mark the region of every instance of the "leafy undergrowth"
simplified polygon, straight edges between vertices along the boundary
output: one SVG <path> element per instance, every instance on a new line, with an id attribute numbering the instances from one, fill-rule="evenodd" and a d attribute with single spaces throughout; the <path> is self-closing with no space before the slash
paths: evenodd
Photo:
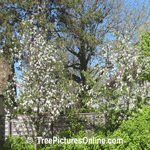
<path id="1" fill-rule="evenodd" d="M 148 109 L 144 107 L 142 108 L 143 112 L 138 112 L 132 117 L 127 121 L 123 122 L 122 123 L 119 127 L 118 129 L 113 132 L 107 131 L 107 137 L 105 133 L 106 133 L 106 128 L 102 126 L 99 130 L 98 129 L 94 135 L 94 139 L 101 139 L 102 144 L 94 144 L 86 143 L 86 140 L 89 139 L 88 134 L 84 129 L 83 126 L 78 126 L 78 132 L 74 132 L 74 130 L 70 131 L 69 130 L 63 131 L 61 135 L 57 136 L 57 138 L 64 138 L 69 134 L 73 135 L 70 137 L 73 139 L 78 139 L 77 144 L 76 145 L 74 141 L 73 144 L 63 144 L 56 142 L 51 146 L 49 144 L 45 144 L 43 147 L 39 145 L 38 148 L 40 150 L 55 150 L 59 149 L 66 150 L 113 150 L 120 150 L 124 149 L 128 150 L 132 149 L 133 150 L 145 150 L 150 149 L 150 106 Z M 23 150 L 21 149 L 28 150 L 34 150 L 34 145 L 32 144 L 27 144 L 25 138 L 18 137 L 15 139 L 9 136 L 8 140 L 6 147 L 10 144 L 12 144 L 12 146 L 11 150 Z M 113 144 L 113 141 L 111 144 L 105 143 L 110 139 L 116 139 L 116 143 Z M 123 139 L 122 143 L 117 143 L 117 139 Z M 84 137 L 84 142 L 80 140 L 79 139 L 83 139 Z"/>

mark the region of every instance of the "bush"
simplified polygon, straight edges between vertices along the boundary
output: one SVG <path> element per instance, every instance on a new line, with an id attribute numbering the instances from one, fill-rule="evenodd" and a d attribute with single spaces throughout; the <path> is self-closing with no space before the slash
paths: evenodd
<path id="1" fill-rule="evenodd" d="M 21 137 L 19 136 L 15 138 L 11 137 L 12 136 L 7 136 L 7 141 L 5 145 L 4 143 L 4 147 L 7 149 L 10 149 L 10 144 L 11 146 L 11 150 L 32 150 L 36 149 L 34 148 L 34 144 L 32 143 L 33 144 L 29 144 L 26 142 L 26 138 L 25 137 Z"/>
<path id="2" fill-rule="evenodd" d="M 42 145 L 45 147 L 38 147 L 38 150 L 88 150 L 111 150 L 134 149 L 144 150 L 150 149 L 150 108 L 145 108 L 147 107 L 143 105 L 142 112 L 137 111 L 135 115 L 128 120 L 124 122 L 122 122 L 118 129 L 113 132 L 109 131 L 108 130 L 106 135 L 105 133 L 106 131 L 106 127 L 104 126 L 99 129 L 99 131 L 95 131 L 94 138 L 105 139 L 106 143 L 109 139 L 123 139 L 123 145 L 122 143 L 110 144 L 102 144 L 104 143 L 98 144 L 91 144 L 87 143 L 87 144 L 77 142 L 77 144 L 73 143 L 74 144 L 63 144 L 56 142 L 51 146 L 47 144 L 48 145 Z M 30 145 L 25 143 L 24 144 L 25 138 L 23 138 L 17 137 L 16 140 L 10 137 L 8 143 L 13 145 L 12 150 L 18 150 L 23 148 L 25 150 L 30 150 L 34 149 L 34 145 Z M 85 137 L 89 138 L 87 132 L 85 131 L 83 126 L 80 126 L 80 130 L 76 134 L 70 133 L 72 135 L 71 138 L 73 139 L 83 139 L 83 137 Z M 56 137 L 62 138 L 67 136 L 68 134 L 69 130 L 66 130 L 60 135 Z M 70 138 L 66 138 L 69 139 L 71 139 Z M 18 141 L 18 143 L 15 142 Z"/>
<path id="3" fill-rule="evenodd" d="M 115 131 L 111 137 L 111 139 L 116 138 L 116 139 L 121 138 L 123 139 L 123 144 L 118 144 L 120 145 L 115 144 L 107 145 L 109 149 L 140 149 L 138 150 L 150 149 L 150 106 L 147 110 L 146 106 L 143 106 L 142 111 L 143 112 L 137 112 L 134 117 L 132 117 L 127 121 L 122 123 L 118 130 Z"/>

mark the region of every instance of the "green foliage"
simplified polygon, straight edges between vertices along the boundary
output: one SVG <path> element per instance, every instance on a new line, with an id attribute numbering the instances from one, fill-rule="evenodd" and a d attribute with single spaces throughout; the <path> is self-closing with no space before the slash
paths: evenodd
<path id="1" fill-rule="evenodd" d="M 145 65 L 142 60 L 140 63 L 144 66 L 144 67 L 146 71 L 147 72 L 142 72 L 139 76 L 140 80 L 146 80 L 150 81 L 150 71 L 149 67 L 146 67 L 150 65 L 150 31 L 148 30 L 147 29 L 147 33 L 146 35 L 142 35 L 141 41 L 140 45 L 142 45 L 137 48 L 140 48 L 141 52 L 141 54 L 139 54 L 140 58 L 143 58 L 147 61 Z"/>
<path id="2" fill-rule="evenodd" d="M 7 149 L 10 148 L 10 144 L 11 146 L 11 150 L 23 150 L 21 149 L 26 150 L 34 150 L 35 148 L 34 149 L 34 144 L 32 143 L 33 144 L 29 144 L 26 142 L 26 138 L 24 137 L 16 136 L 18 137 L 14 138 L 11 136 L 7 136 L 7 141 L 5 145 L 3 146 Z"/>
<path id="3" fill-rule="evenodd" d="M 51 149 L 59 149 L 57 148 L 62 147 L 64 149 L 85 149 L 87 146 L 84 144 L 78 144 L 80 143 L 76 144 L 75 143 L 69 144 L 67 144 L 63 143 L 65 144 L 60 144 L 57 142 L 55 142 Z M 73 130 L 71 130 L 72 134 L 72 137 L 70 138 L 66 138 L 69 139 L 80 139 L 84 137 L 88 137 L 88 133 L 86 132 L 85 131 L 83 127 L 84 126 L 80 126 L 80 128 L 78 125 L 78 135 L 77 132 L 74 132 L 74 134 L 73 134 Z M 59 138 L 63 138 L 67 136 L 65 135 L 69 132 L 67 130 L 63 132 L 62 133 L 59 137 Z M 41 149 L 44 150 L 46 149 Z"/>
<path id="4" fill-rule="evenodd" d="M 118 130 L 115 131 L 111 137 L 111 139 L 116 138 L 122 138 L 123 140 L 123 144 L 118 145 L 114 144 L 109 145 L 109 148 L 112 149 L 142 149 L 150 149 L 150 125 L 149 127 L 150 121 L 150 106 L 147 110 L 146 106 L 143 106 L 142 111 L 143 112 L 138 112 L 132 117 L 127 121 L 122 123 Z"/>
<path id="5" fill-rule="evenodd" d="M 10 7 L 9 10 L 7 5 L 4 6 L 4 2 L 2 3 L 2 7 L 0 11 L 4 15 L 0 17 L 5 21 L 1 25 L 7 29 L 0 33 L 1 37 L 0 42 L 5 38 L 7 39 L 3 47 L 4 55 L 7 56 L 10 54 L 15 54 L 15 45 L 19 50 L 20 43 L 17 41 L 12 42 L 12 35 L 14 30 L 13 25 L 18 23 L 16 30 L 18 32 L 24 31 L 24 27 L 22 25 L 22 19 L 26 15 L 22 15 L 17 12 L 17 9 L 24 10 L 27 14 L 31 15 L 34 10 L 38 12 L 34 19 L 38 21 L 35 23 L 38 27 L 42 27 L 50 30 L 55 27 L 53 22 L 58 21 L 57 25 L 58 25 L 59 30 L 55 31 L 57 36 L 53 39 L 57 41 L 58 46 L 64 45 L 68 50 L 68 52 L 72 53 L 80 63 L 77 68 L 77 63 L 71 60 L 67 62 L 71 62 L 73 67 L 72 68 L 77 71 L 73 77 L 74 81 L 79 83 L 83 82 L 84 83 L 89 84 L 90 89 L 95 85 L 95 81 L 92 79 L 92 75 L 87 73 L 87 67 L 89 62 L 95 57 L 97 53 L 96 46 L 100 46 L 106 33 L 109 28 L 110 32 L 112 29 L 117 27 L 118 30 L 126 27 L 126 24 L 123 25 L 122 23 L 116 25 L 110 26 L 114 22 L 123 22 L 121 21 L 128 23 L 128 21 L 122 20 L 116 16 L 120 15 L 119 10 L 116 3 L 112 3 L 108 8 L 106 7 L 107 1 L 103 3 L 97 1 L 93 2 L 87 1 L 81 1 L 73 2 L 72 0 L 64 1 L 58 1 L 52 2 L 51 8 L 47 1 L 41 1 L 36 4 L 32 1 L 20 1 L 8 1 L 8 3 L 17 3 L 17 7 Z M 150 128 L 146 127 L 149 118 L 145 118 L 149 112 L 145 109 L 145 114 L 141 118 L 142 114 L 139 118 L 134 117 L 125 123 L 121 120 L 125 117 L 120 114 L 131 116 L 131 113 L 120 110 L 111 110 L 107 113 L 109 113 L 108 122 L 105 127 L 101 127 L 101 130 L 95 134 L 96 137 L 103 138 L 107 138 L 110 136 L 118 138 L 119 137 L 125 137 L 125 144 L 121 145 L 106 145 L 78 144 L 62 145 L 63 149 L 80 149 L 85 150 L 90 149 L 125 149 L 144 148 L 144 146 L 149 149 L 149 145 L 145 145 L 139 142 L 146 137 L 140 136 L 140 132 L 145 135 L 149 133 L 149 129 Z M 65 131 L 61 134 L 61 138 L 62 137 L 70 135 L 74 138 L 80 138 L 87 135 L 87 134 L 81 124 L 77 122 L 78 118 L 77 120 L 72 120 L 72 126 L 75 127 Z M 34 145 L 26 145 L 23 140 L 26 140 L 19 137 L 16 138 L 18 142 L 10 137 L 9 144 L 12 144 L 12 149 L 32 149 Z M 150 32 L 143 38 L 142 48 L 143 50 L 143 55 L 148 56 L 150 48 Z M 140 18 L 144 18 L 144 13 L 137 8 L 138 11 L 135 14 L 131 13 L 135 20 L 134 25 L 138 25 L 138 17 L 141 24 Z M 116 100 L 119 96 L 114 94 L 113 88 L 112 90 L 108 90 L 100 97 L 109 95 L 108 100 L 111 99 Z M 85 105 L 93 96 L 87 94 L 87 90 L 84 90 L 83 95 L 81 92 L 81 96 Z M 51 16 L 52 11 L 56 9 L 54 8 L 57 7 L 57 12 L 52 19 L 47 20 L 47 16 Z M 56 149 L 60 146 L 57 142 L 52 148 L 48 146 L 41 150 Z M 148 69 L 148 74 L 142 74 L 141 78 L 150 80 L 149 76 L 150 72 Z M 112 16 L 112 21 L 111 19 L 107 20 L 107 24 L 102 25 L 104 19 L 106 19 L 106 16 Z M 40 4 L 46 5 L 39 12 L 37 5 L 40 6 Z M 47 40 L 52 38 L 51 32 L 47 32 Z M 99 111 L 91 108 L 88 112 L 92 112 Z M 65 36 L 60 37 L 59 33 L 64 33 Z M 131 29 L 135 28 L 130 22 Z M 107 28 L 106 30 L 102 31 L 103 27 Z M 75 47 L 79 49 L 77 54 Z M 105 110 L 108 109 L 104 107 L 101 109 Z M 97 28 L 100 24 L 102 28 Z M 81 78 L 77 75 L 78 74 L 82 75 Z M 125 18 L 128 20 L 131 17 L 129 14 L 129 18 Z M 9 57 L 13 58 L 15 56 L 13 55 Z M 118 5 L 123 6 L 120 2 Z M 12 23 L 8 23 L 11 19 Z M 65 66 L 69 67 L 69 63 Z M 142 144 L 140 148 L 138 144 Z M 92 9 L 93 7 L 95 10 L 94 12 Z M 140 16 L 139 17 L 138 12 L 140 12 Z M 117 128 L 121 125 L 120 129 Z M 46 11 L 47 8 L 50 11 Z M 69 43 L 69 45 L 65 44 L 65 43 Z M 11 48 L 14 51 L 10 51 Z M 85 76 L 82 76 L 85 72 Z M 117 119 L 120 117 L 121 115 L 121 119 Z M 136 15 L 134 18 L 134 14 Z"/>
<path id="6" fill-rule="evenodd" d="M 103 143 L 99 144 L 94 144 L 88 143 L 86 144 L 78 140 L 76 145 L 74 142 L 71 144 L 61 144 L 57 142 L 56 142 L 52 145 L 47 144 L 38 148 L 40 150 L 51 150 L 55 149 L 72 150 L 110 150 L 131 149 L 136 149 L 143 150 L 150 149 L 150 125 L 149 127 L 150 121 L 150 107 L 148 108 L 145 106 L 142 107 L 142 112 L 138 111 L 135 114 L 135 115 L 125 122 L 122 122 L 119 128 L 113 132 L 109 130 L 106 131 L 106 126 L 100 127 L 99 130 L 96 130 L 94 135 L 94 139 L 101 139 Z M 24 144 L 25 139 L 23 138 L 17 137 L 16 139 L 12 139 L 12 137 L 9 137 L 10 141 L 8 143 L 13 145 L 12 150 L 22 149 L 21 148 L 30 150 L 34 149 L 34 145 Z M 71 131 L 70 132 L 74 132 L 70 138 L 66 138 L 68 139 L 72 138 L 73 139 L 82 139 L 82 141 L 85 136 L 89 139 L 90 139 L 87 132 L 85 130 L 83 126 L 80 126 L 79 129 L 78 133 L 75 133 L 74 130 L 70 130 Z M 62 138 L 67 137 L 68 132 L 69 134 L 69 130 L 65 130 L 65 131 L 60 135 L 56 137 Z M 113 141 L 111 144 L 103 144 L 109 140 L 110 139 L 116 139 L 116 143 L 114 145 Z M 121 140 L 122 138 L 123 142 L 122 144 Z M 18 143 L 15 142 L 17 141 Z"/>

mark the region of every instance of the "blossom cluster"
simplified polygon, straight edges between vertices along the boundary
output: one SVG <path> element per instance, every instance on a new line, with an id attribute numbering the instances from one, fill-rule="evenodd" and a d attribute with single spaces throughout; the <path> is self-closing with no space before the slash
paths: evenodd
<path id="1" fill-rule="evenodd" d="M 78 93 L 71 90 L 74 81 L 69 80 L 65 77 L 66 73 L 64 68 L 63 61 L 58 59 L 57 55 L 60 50 L 55 47 L 52 43 L 46 41 L 43 36 L 38 32 L 36 28 L 31 28 L 27 24 L 23 35 L 20 39 L 20 43 L 21 47 L 25 49 L 28 59 L 28 64 L 26 65 L 22 63 L 21 70 L 22 68 L 22 76 L 14 75 L 14 82 L 8 82 L 6 93 L 7 93 L 7 100 L 12 107 L 15 100 L 18 106 L 14 108 L 14 114 L 20 113 L 23 115 L 27 115 L 26 120 L 32 120 L 34 125 L 39 126 L 42 124 L 43 119 L 41 119 L 45 117 L 45 114 L 48 114 L 48 119 L 46 124 L 51 124 L 64 109 L 69 107 L 78 101 Z M 16 84 L 19 90 L 19 99 L 16 95 L 16 92 L 10 87 Z M 12 115 L 11 114 L 6 106 L 5 110 L 8 116 Z M 12 101 L 11 97 L 14 97 L 14 101 Z M 21 53 L 20 49 L 17 53 Z"/>
<path id="2" fill-rule="evenodd" d="M 103 59 L 104 63 L 103 69 L 99 69 L 101 65 L 97 65 L 94 70 L 101 70 L 96 75 L 102 79 L 110 78 L 109 77 L 108 72 L 113 72 L 114 76 L 116 76 L 116 78 L 114 78 L 115 82 L 112 87 L 108 84 L 98 83 L 99 89 L 100 90 L 95 90 L 91 89 L 91 90 L 87 92 L 91 95 L 91 93 L 97 97 L 92 97 L 88 104 L 95 104 L 99 107 L 102 112 L 117 109 L 115 110 L 122 109 L 127 110 L 138 109 L 136 103 L 137 105 L 138 98 L 139 96 L 142 100 L 142 105 L 150 96 L 150 84 L 147 80 L 143 85 L 139 80 L 139 75 L 142 71 L 142 73 L 147 73 L 146 70 L 150 70 L 150 66 L 147 59 L 139 57 L 139 53 L 140 49 L 132 45 L 132 44 L 129 40 L 129 33 L 124 34 L 122 37 L 119 31 L 116 35 L 116 39 L 104 46 L 102 48 L 103 53 L 100 58 L 101 59 L 100 64 L 102 61 L 101 57 L 102 58 L 107 58 L 107 62 L 109 60 L 110 64 L 112 64 L 112 67 L 108 66 L 106 62 L 106 59 Z M 115 69 L 113 64 L 117 64 L 117 66 Z M 117 98 L 116 99 L 112 98 L 112 96 Z M 142 69 L 144 65 L 145 69 Z M 145 102 L 148 104 L 148 101 Z"/>

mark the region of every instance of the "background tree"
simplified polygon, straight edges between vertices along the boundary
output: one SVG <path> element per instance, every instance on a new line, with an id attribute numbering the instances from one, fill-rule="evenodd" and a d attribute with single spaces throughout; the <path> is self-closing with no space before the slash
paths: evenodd
<path id="1" fill-rule="evenodd" d="M 149 71 L 150 67 L 149 69 L 150 65 L 149 67 L 150 61 L 150 30 L 146 30 L 145 32 L 146 32 L 145 36 L 142 32 L 141 42 L 139 47 L 141 51 L 140 50 L 139 56 L 140 54 L 140 58 L 146 59 L 144 60 L 148 63 L 144 64 L 143 63 L 142 61 L 141 63 L 143 67 L 144 65 L 144 69 L 142 71 L 141 69 L 141 74 L 139 76 L 141 81 L 142 80 L 146 80 L 150 81 L 150 69 Z"/>
<path id="2" fill-rule="evenodd" d="M 148 60 L 144 59 L 147 57 L 142 57 L 142 59 L 139 55 L 139 51 L 141 51 L 141 49 L 136 47 L 137 46 L 131 43 L 127 42 L 126 42 L 128 38 L 129 33 L 125 33 L 127 34 L 123 37 L 117 36 L 120 34 L 116 34 L 116 41 L 117 43 L 112 42 L 102 48 L 105 49 L 111 49 L 111 53 L 115 53 L 116 55 L 115 57 L 111 57 L 109 60 L 110 62 L 116 64 L 116 62 L 121 70 L 115 75 L 114 74 L 114 78 L 104 84 L 99 84 L 99 88 L 95 91 L 94 89 L 89 90 L 88 93 L 90 96 L 92 92 L 92 94 L 91 98 L 88 103 L 88 105 L 93 104 L 98 104 L 97 106 L 98 112 L 103 112 L 106 114 L 106 118 L 108 122 L 105 127 L 106 127 L 106 132 L 107 134 L 107 130 L 112 132 L 117 129 L 120 125 L 122 121 L 125 121 L 129 119 L 137 110 L 141 110 L 143 104 L 145 105 L 149 105 L 150 103 L 149 101 L 150 93 L 149 89 L 150 83 L 141 81 L 140 82 L 139 74 L 145 70 L 142 66 L 150 66 L 148 65 L 147 64 Z M 120 49 L 122 49 L 122 51 L 116 52 Z M 108 77 L 108 75 L 104 73 L 107 77 Z"/>
<path id="3" fill-rule="evenodd" d="M 85 88 L 87 84 L 87 80 L 83 72 L 88 72 L 87 66 L 89 66 L 97 60 L 99 64 L 100 71 L 98 71 L 94 80 L 98 82 L 102 79 L 99 76 L 110 69 L 114 67 L 114 64 L 111 64 L 109 60 L 110 55 L 107 55 L 109 51 L 102 50 L 100 46 L 106 45 L 109 41 L 108 36 L 113 38 L 112 34 L 113 30 L 120 31 L 120 35 L 124 35 L 127 30 L 130 35 L 128 40 L 132 40 L 135 35 L 138 29 L 147 19 L 147 12 L 148 4 L 143 3 L 143 1 L 135 1 L 132 3 L 126 3 L 123 1 L 116 0 L 112 1 L 109 0 L 105 1 L 65 1 L 39 1 L 37 0 L 33 2 L 31 1 L 10 1 L 16 6 L 7 6 L 11 3 L 7 1 L 1 3 L 2 8 L 1 10 L 8 14 L 11 12 L 13 17 L 12 24 L 18 21 L 18 23 L 16 26 L 16 31 L 20 33 L 22 29 L 23 31 L 21 20 L 22 22 L 23 18 L 34 16 L 34 20 L 36 20 L 32 23 L 45 32 L 47 28 L 46 35 L 46 41 L 51 40 L 56 41 L 56 45 L 60 47 L 64 46 L 64 51 L 67 50 L 70 54 L 71 58 L 66 61 L 66 68 L 72 68 L 72 70 L 76 70 L 72 74 L 73 79 L 79 84 L 82 84 L 84 87 L 84 91 L 80 95 L 80 108 L 86 104 L 82 100 L 82 95 L 92 87 Z M 6 23 L 11 19 L 6 15 L 7 17 L 2 25 L 7 28 Z M 103 54 L 107 56 L 108 57 L 102 57 Z M 101 68 L 102 62 L 104 64 Z M 134 7 L 131 5 L 134 4 Z M 6 45 L 2 48 L 6 47 Z M 105 66 L 107 66 L 107 70 Z M 24 13 L 20 12 L 23 11 Z M 95 72 L 92 73 L 95 74 Z"/>
<path id="4" fill-rule="evenodd" d="M 134 32 L 138 26 L 135 26 L 135 21 L 139 26 L 140 24 L 138 16 L 141 15 L 134 16 L 135 10 L 132 13 L 129 7 L 123 8 L 125 6 L 123 1 L 87 1 L 83 1 L 77 4 L 71 2 L 67 3 L 60 1 L 61 8 L 61 12 L 63 12 L 63 16 L 60 12 L 59 23 L 60 21 L 59 29 L 62 28 L 64 32 L 62 32 L 63 35 L 58 36 L 67 39 L 68 43 L 67 50 L 75 57 L 77 61 L 73 63 L 74 62 L 69 62 L 67 67 L 71 68 L 71 67 L 75 70 L 77 70 L 79 75 L 74 74 L 72 75 L 75 81 L 82 84 L 86 86 L 86 79 L 82 71 L 88 72 L 87 67 L 96 57 L 100 65 L 103 61 L 106 66 L 109 62 L 109 57 L 107 54 L 108 52 L 101 50 L 99 47 L 106 43 L 106 38 L 105 40 L 106 35 L 111 34 L 113 30 L 121 31 L 120 34 L 124 35 L 126 30 L 131 32 L 129 41 L 134 36 Z M 133 23 L 131 20 L 131 13 L 134 17 L 135 17 Z M 123 18 L 123 21 L 121 16 L 125 15 L 128 16 L 127 19 Z M 100 57 L 105 53 L 108 57 Z M 113 63 L 108 66 L 113 68 Z M 86 90 L 85 88 L 84 91 L 88 91 L 91 87 Z M 82 107 L 84 105 L 81 101 Z M 94 79 L 97 80 L 99 79 Z"/>

